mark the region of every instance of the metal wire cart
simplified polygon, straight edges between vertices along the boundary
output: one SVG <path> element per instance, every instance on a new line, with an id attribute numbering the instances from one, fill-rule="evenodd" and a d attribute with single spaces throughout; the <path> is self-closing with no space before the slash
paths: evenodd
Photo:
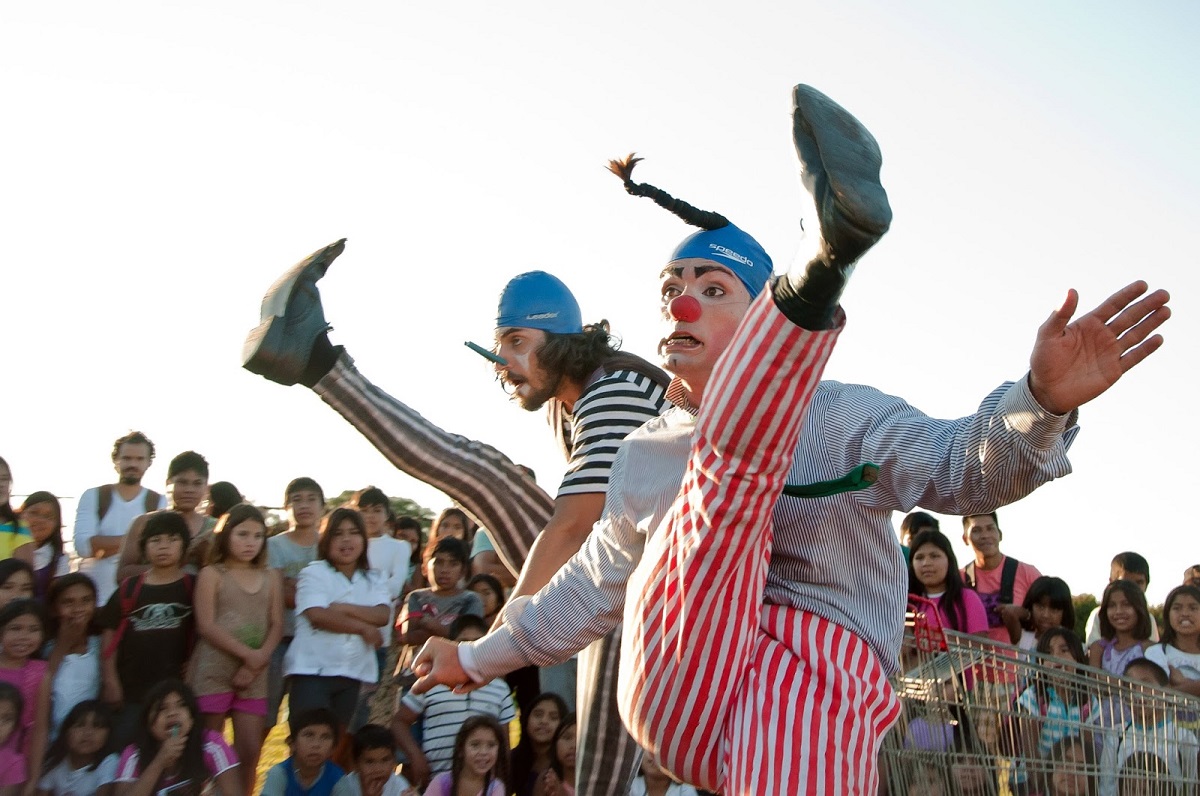
<path id="1" fill-rule="evenodd" d="M 889 796 L 1129 796 L 1200 794 L 1197 766 L 1200 750 L 1200 699 L 1158 686 L 1153 666 L 1130 667 L 1128 677 L 1115 677 L 1089 666 L 941 629 L 935 605 L 914 597 L 907 616 L 901 675 L 891 680 L 903 706 L 899 721 L 883 742 L 881 754 L 881 792 Z"/>

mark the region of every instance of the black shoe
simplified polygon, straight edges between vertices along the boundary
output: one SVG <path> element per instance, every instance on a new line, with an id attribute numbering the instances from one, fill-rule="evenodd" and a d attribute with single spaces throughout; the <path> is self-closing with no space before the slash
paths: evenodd
<path id="1" fill-rule="evenodd" d="M 879 180 L 881 154 L 875 139 L 854 117 L 822 93 L 802 84 L 794 89 L 793 140 L 803 168 L 803 182 L 814 198 L 822 240 L 817 254 L 802 272 L 790 272 L 774 284 L 774 296 L 777 306 L 791 320 L 803 328 L 815 330 L 832 328 L 841 294 L 858 259 L 889 229 L 892 215 L 887 196 Z"/>
<path id="2" fill-rule="evenodd" d="M 341 239 L 313 254 L 289 270 L 269 288 L 261 304 L 261 323 L 249 333 L 243 347 L 243 368 L 284 385 L 312 382 L 310 361 L 314 347 L 330 328 L 325 319 L 316 283 L 325 273 L 331 263 L 344 249 L 345 239 Z"/>
<path id="3" fill-rule="evenodd" d="M 817 211 L 822 239 L 822 258 L 830 265 L 840 268 L 850 266 L 888 230 L 892 215 L 886 192 L 880 183 L 881 153 L 874 138 L 857 119 L 829 98 L 811 87 L 801 84 L 794 89 L 794 115 L 793 136 L 797 153 L 804 168 L 803 181 L 813 196 Z"/>

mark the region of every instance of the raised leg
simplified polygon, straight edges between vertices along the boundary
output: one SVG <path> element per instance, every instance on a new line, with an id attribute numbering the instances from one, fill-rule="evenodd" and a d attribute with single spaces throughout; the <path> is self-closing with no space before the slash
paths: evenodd
<path id="1" fill-rule="evenodd" d="M 773 537 L 771 514 L 792 463 L 807 407 L 841 327 L 839 299 L 856 260 L 887 230 L 892 214 L 879 179 L 880 155 L 873 137 L 845 110 L 809 86 L 796 87 L 793 136 L 819 215 L 822 238 L 819 254 L 805 266 L 786 275 L 754 301 L 706 386 L 681 491 L 670 514 L 650 536 L 627 592 L 619 700 L 622 716 L 633 735 L 667 770 L 684 781 L 728 794 L 777 792 L 856 793 L 875 780 L 874 763 L 878 732 L 894 719 L 894 710 L 868 710 L 856 691 L 891 692 L 879 666 L 860 638 L 828 622 L 785 608 L 784 626 L 769 636 L 759 628 L 765 612 L 779 610 L 762 604 Z M 784 685 L 794 691 L 807 689 L 852 707 L 847 720 L 871 725 L 871 750 L 844 750 L 825 724 L 802 722 L 797 737 L 792 714 L 785 707 Z M 793 626 L 816 620 L 833 644 L 767 643 L 769 638 L 794 638 Z M 864 689 L 822 671 L 851 663 L 847 656 L 873 664 Z M 802 787 L 802 772 L 815 767 L 831 784 L 810 780 Z M 848 762 L 861 752 L 864 763 L 861 775 Z"/>
<path id="2" fill-rule="evenodd" d="M 445 431 L 426 420 L 419 413 L 372 384 L 354 367 L 353 360 L 343 351 L 332 368 L 314 387 L 314 391 L 358 430 L 398 469 L 436 488 L 461 504 L 489 533 L 503 562 L 515 573 L 519 572 L 534 540 L 553 513 L 553 499 L 507 457 L 487 444 Z"/>
<path id="3" fill-rule="evenodd" d="M 677 502 L 661 527 L 650 535 L 642 559 L 629 584 L 621 662 L 620 708 L 633 737 L 678 778 L 714 791 L 724 785 L 727 761 L 722 750 L 729 715 L 754 659 L 772 538 L 771 511 L 780 494 L 797 444 L 804 413 L 839 331 L 811 332 L 798 328 L 777 310 L 769 290 L 756 299 L 709 382 L 694 436 L 693 451 Z"/>

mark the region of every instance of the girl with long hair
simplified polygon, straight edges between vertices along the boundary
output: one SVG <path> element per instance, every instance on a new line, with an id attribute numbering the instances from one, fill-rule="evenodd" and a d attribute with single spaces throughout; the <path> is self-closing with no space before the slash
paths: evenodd
<path id="1" fill-rule="evenodd" d="M 538 789 L 543 776 L 551 767 L 551 751 L 556 733 L 569 712 L 566 703 L 559 695 L 552 692 L 544 692 L 534 701 L 528 713 L 522 717 L 520 740 L 512 753 L 512 790 L 519 796 L 540 796 Z"/>
<path id="2" fill-rule="evenodd" d="M 40 775 L 47 742 L 50 707 L 50 680 L 48 676 L 48 664 L 38 656 L 45 640 L 45 615 L 41 604 L 29 598 L 11 602 L 0 611 L 0 680 L 16 687 L 23 697 L 23 709 L 17 724 L 17 738 L 10 742 L 26 755 L 28 781 L 35 781 Z"/>
<path id="3" fill-rule="evenodd" d="M 85 793 L 100 796 L 111 796 L 119 758 L 112 751 L 112 720 L 109 710 L 98 700 L 85 700 L 71 707 L 64 718 L 61 732 L 48 749 L 44 766 L 45 773 L 38 782 L 38 796 L 72 796 Z"/>
<path id="4" fill-rule="evenodd" d="M 49 617 L 47 631 L 50 638 L 45 647 L 52 683 L 49 739 L 56 739 L 69 711 L 80 702 L 99 699 L 102 683 L 102 655 L 101 632 L 96 623 L 98 593 L 94 582 L 84 573 L 69 573 L 51 582 L 46 599 Z"/>
<path id="5" fill-rule="evenodd" d="M 1162 667 L 1168 674 L 1171 687 L 1194 696 L 1200 696 L 1200 588 L 1183 584 L 1175 588 L 1167 595 L 1163 610 L 1164 622 L 1160 643 L 1146 649 L 1145 657 Z"/>
<path id="6" fill-rule="evenodd" d="M 32 560 L 32 540 L 28 529 L 19 519 L 10 502 L 13 479 L 11 468 L 4 459 L 0 457 L 0 560 L 15 557 L 27 562 Z"/>
<path id="7" fill-rule="evenodd" d="M 1031 583 L 1022 603 L 1024 615 L 1018 622 L 1015 613 L 1005 617 L 1012 643 L 1025 650 L 1034 650 L 1042 636 L 1051 629 L 1062 627 L 1073 630 L 1075 623 L 1074 607 L 1070 588 L 1066 582 L 1060 578 L 1051 576 L 1040 576 Z"/>
<path id="8" fill-rule="evenodd" d="M 1152 622 L 1144 592 L 1133 582 L 1120 579 L 1109 583 L 1103 594 L 1099 611 L 1100 639 L 1093 643 L 1088 650 L 1089 665 L 1103 669 L 1116 676 L 1122 676 L 1127 665 L 1133 660 L 1143 657 L 1145 651 L 1151 644 L 1150 638 Z"/>
<path id="9" fill-rule="evenodd" d="M 283 588 L 280 572 L 267 568 L 266 525 L 262 512 L 250 503 L 239 503 L 219 520 L 209 553 L 209 564 L 197 576 L 193 605 L 199 637 L 190 665 L 189 681 L 198 695 L 198 701 L 207 729 L 222 732 L 227 717 L 232 718 L 236 751 L 243 765 L 244 793 L 252 794 L 255 771 L 266 731 L 264 719 L 267 709 L 267 670 L 272 654 L 282 638 Z"/>
<path id="10" fill-rule="evenodd" d="M 39 599 L 45 598 L 52 579 L 69 573 L 69 557 L 65 554 L 62 533 L 62 517 L 61 506 L 56 496 L 47 491 L 36 491 L 27 496 L 18 512 L 20 520 L 28 529 L 33 543 L 32 564 L 34 571 L 34 594 Z"/>
<path id="11" fill-rule="evenodd" d="M 362 684 L 378 682 L 379 668 L 375 652 L 383 642 L 380 628 L 391 619 L 390 599 L 384 577 L 370 569 L 367 555 L 368 537 L 363 517 L 354 509 L 342 507 L 331 512 L 323 521 L 318 544 L 318 558 L 300 571 L 296 589 L 296 633 L 283 662 L 289 680 L 289 709 L 298 712 L 318 707 L 332 710 L 345 730 L 354 714 Z"/>
<path id="12" fill-rule="evenodd" d="M 425 792 L 425 796 L 505 796 L 509 791 L 509 767 L 507 734 L 496 718 L 486 715 L 475 715 L 466 719 L 457 733 L 450 771 L 436 775 Z"/>
<path id="13" fill-rule="evenodd" d="M 186 684 L 178 680 L 164 680 L 146 694 L 134 743 L 126 747 L 119 761 L 116 779 L 116 796 L 151 796 L 169 788 L 172 796 L 198 796 L 214 784 L 221 794 L 237 794 L 241 785 L 237 772 L 238 760 L 220 734 L 204 727 L 195 695 Z"/>
<path id="14" fill-rule="evenodd" d="M 912 539 L 908 564 L 909 593 L 935 601 L 943 626 L 962 633 L 985 634 L 988 629 L 986 611 L 978 595 L 971 589 L 964 585 L 950 540 L 937 529 L 927 529 L 919 532 Z"/>

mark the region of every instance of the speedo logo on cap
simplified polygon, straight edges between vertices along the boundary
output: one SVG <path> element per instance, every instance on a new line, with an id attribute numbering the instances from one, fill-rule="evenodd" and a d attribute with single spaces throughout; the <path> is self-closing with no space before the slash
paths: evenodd
<path id="1" fill-rule="evenodd" d="M 708 247 L 720 256 L 739 262 L 750 267 L 754 266 L 753 261 L 746 257 L 731 250 L 721 244 L 710 243 Z"/>
<path id="2" fill-rule="evenodd" d="M 548 312 L 529 314 L 526 317 L 527 320 L 540 320 L 557 318 L 559 314 L 556 310 L 555 312 Z"/>

